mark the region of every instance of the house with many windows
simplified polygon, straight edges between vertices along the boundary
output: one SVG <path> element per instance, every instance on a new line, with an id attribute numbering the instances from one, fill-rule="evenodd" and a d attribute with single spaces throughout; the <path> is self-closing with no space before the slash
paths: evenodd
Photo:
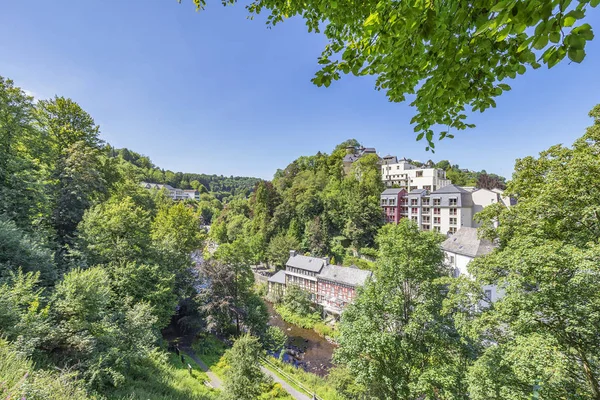
<path id="1" fill-rule="evenodd" d="M 340 314 L 348 303 L 353 301 L 356 295 L 356 288 L 363 285 L 372 274 L 371 271 L 362 270 L 356 267 L 347 267 L 332 265 L 325 259 L 297 254 L 296 250 L 291 250 L 285 271 L 279 271 L 268 279 L 269 295 L 280 296 L 288 285 L 296 285 L 309 293 L 313 302 L 323 307 L 324 311 L 334 314 Z"/>
<path id="2" fill-rule="evenodd" d="M 184 190 L 173 187 L 167 184 L 159 184 L 155 183 L 141 182 L 139 185 L 148 190 L 166 190 L 169 196 L 174 200 L 186 200 L 190 199 L 195 200 L 199 200 L 200 196 L 199 192 L 195 190 Z"/>

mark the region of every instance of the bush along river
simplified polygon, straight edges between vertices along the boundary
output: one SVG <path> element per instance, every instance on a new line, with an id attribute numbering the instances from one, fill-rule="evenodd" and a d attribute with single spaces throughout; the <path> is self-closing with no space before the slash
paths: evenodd
<path id="1" fill-rule="evenodd" d="M 270 314 L 269 325 L 280 327 L 288 338 L 283 356 L 283 361 L 320 376 L 326 376 L 329 370 L 332 366 L 331 361 L 334 350 L 336 346 L 317 334 L 313 329 L 305 329 L 283 321 L 279 314 L 275 310 L 271 303 L 266 302 Z M 279 354 L 275 354 L 274 357 L 279 357 Z"/>

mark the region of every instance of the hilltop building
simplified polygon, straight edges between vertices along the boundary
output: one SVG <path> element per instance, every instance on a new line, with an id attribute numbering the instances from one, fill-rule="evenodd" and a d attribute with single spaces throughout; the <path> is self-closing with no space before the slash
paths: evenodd
<path id="1" fill-rule="evenodd" d="M 377 155 L 375 148 L 369 148 L 361 147 L 357 148 L 353 146 L 346 147 L 346 154 L 342 161 L 343 165 L 344 174 L 349 174 L 352 164 L 362 157 L 369 154 L 373 154 Z"/>
<path id="2" fill-rule="evenodd" d="M 334 265 L 330 265 L 326 259 L 301 255 L 291 249 L 289 258 L 286 264 L 286 269 L 278 272 L 268 279 L 269 294 L 282 295 L 288 285 L 296 285 L 309 293 L 313 302 L 323 307 L 326 312 L 339 315 L 348 303 L 352 302 L 356 294 L 356 288 L 363 285 L 372 274 L 371 271 L 362 270 L 355 267 L 346 267 Z"/>
<path id="3" fill-rule="evenodd" d="M 423 168 L 412 165 L 404 158 L 399 160 L 394 156 L 388 155 L 383 158 L 382 167 L 382 179 L 387 187 L 397 187 L 405 190 L 409 192 L 418 189 L 424 189 L 430 191 L 435 191 L 452 183 L 446 177 L 446 173 L 443 169 L 431 167 L 427 167 Z"/>

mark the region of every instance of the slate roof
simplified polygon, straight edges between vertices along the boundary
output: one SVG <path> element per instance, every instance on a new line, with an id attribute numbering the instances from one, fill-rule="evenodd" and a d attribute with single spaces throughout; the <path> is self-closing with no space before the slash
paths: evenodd
<path id="1" fill-rule="evenodd" d="M 280 270 L 268 279 L 268 282 L 276 283 L 281 284 L 285 284 L 285 279 L 286 275 L 284 270 Z"/>
<path id="2" fill-rule="evenodd" d="M 460 229 L 441 244 L 442 249 L 446 251 L 471 257 L 475 257 L 485 255 L 491 253 L 495 247 L 489 240 L 477 238 L 477 228 L 467 227 L 461 227 Z"/>
<path id="3" fill-rule="evenodd" d="M 345 267 L 334 265 L 326 265 L 316 279 L 322 279 L 352 286 L 362 286 L 372 274 L 372 271 L 363 270 L 353 267 Z"/>
<path id="4" fill-rule="evenodd" d="M 388 188 L 381 193 L 381 195 L 396 195 L 404 190 L 405 189 L 397 188 Z"/>
<path id="5" fill-rule="evenodd" d="M 427 191 L 426 189 L 415 189 L 411 191 L 410 190 L 409 195 L 421 195 L 428 192 Z"/>
<path id="6" fill-rule="evenodd" d="M 286 266 L 302 269 L 312 272 L 320 272 L 326 262 L 323 259 L 319 258 L 300 255 L 296 255 L 289 258 L 287 262 L 286 261 Z"/>
<path id="7" fill-rule="evenodd" d="M 463 193 L 469 193 L 468 191 L 456 185 L 452 184 L 450 184 L 436 190 L 436 191 L 432 192 L 432 194 Z"/>

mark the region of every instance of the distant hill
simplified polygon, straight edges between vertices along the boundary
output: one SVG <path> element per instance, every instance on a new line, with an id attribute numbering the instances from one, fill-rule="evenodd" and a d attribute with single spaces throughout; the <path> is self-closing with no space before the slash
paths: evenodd
<path id="1" fill-rule="evenodd" d="M 120 158 L 137 167 L 141 180 L 154 183 L 159 183 L 168 184 L 174 187 L 182 189 L 195 189 L 201 192 L 211 192 L 214 196 L 220 200 L 238 195 L 248 196 L 261 179 L 252 177 L 245 177 L 201 174 L 197 173 L 175 172 L 169 170 L 165 170 L 153 164 L 149 158 L 126 148 L 117 149 L 107 145 L 107 154 L 111 157 Z"/>

